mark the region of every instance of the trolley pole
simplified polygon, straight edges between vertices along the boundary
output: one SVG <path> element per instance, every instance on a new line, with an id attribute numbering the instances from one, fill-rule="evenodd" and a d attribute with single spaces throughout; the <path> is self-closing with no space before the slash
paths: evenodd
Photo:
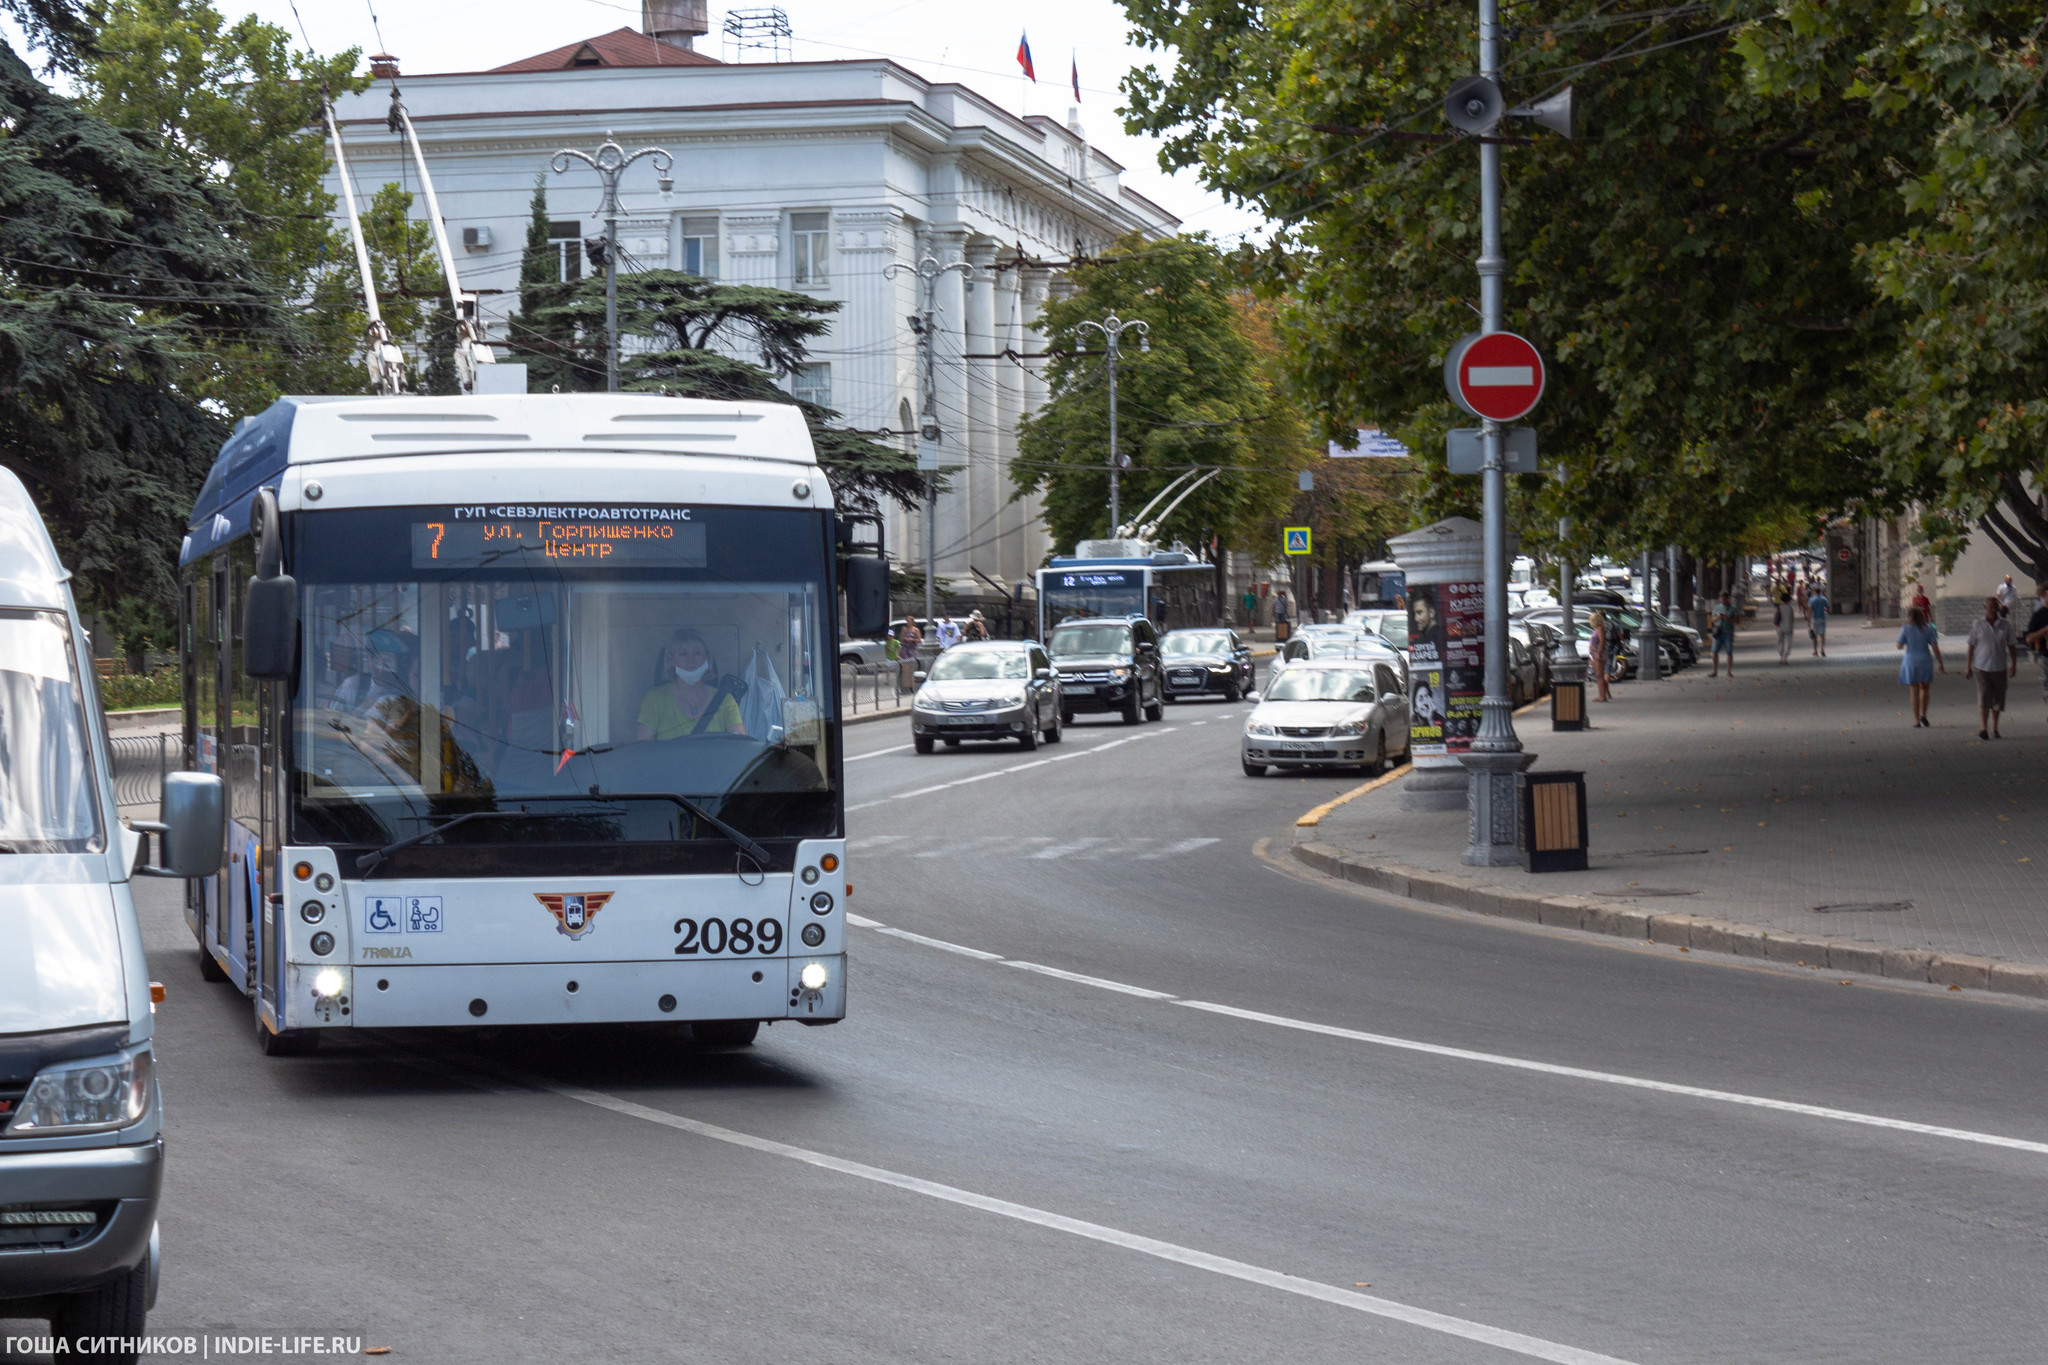
<path id="1" fill-rule="evenodd" d="M 606 392 L 618 392 L 620 355 L 617 309 L 617 222 L 620 206 L 617 183 L 625 169 L 642 158 L 652 158 L 659 175 L 659 186 L 664 196 L 673 190 L 673 157 L 664 149 L 649 146 L 629 153 L 609 137 L 593 154 L 567 148 L 554 154 L 550 164 L 556 174 L 566 173 L 577 159 L 591 166 L 600 176 L 604 193 L 602 208 L 605 224 L 606 362 Z"/>
<path id="2" fill-rule="evenodd" d="M 935 611 L 935 521 L 936 483 L 942 430 L 937 418 L 935 361 L 934 348 L 937 315 L 936 284 L 949 271 L 971 274 L 973 266 L 965 260 L 942 265 L 929 252 L 913 267 L 898 263 L 885 267 L 883 274 L 892 280 L 901 272 L 913 273 L 922 287 L 922 308 L 906 320 L 917 339 L 920 365 L 921 408 L 918 433 L 918 467 L 924 477 L 923 537 L 924 541 L 926 619 L 932 619 Z"/>
<path id="3" fill-rule="evenodd" d="M 1082 321 L 1076 329 L 1093 329 L 1105 337 L 1108 393 L 1109 492 L 1110 535 L 1113 539 L 1122 535 L 1120 508 L 1120 471 L 1128 462 L 1118 445 L 1118 369 L 1121 335 L 1128 330 L 1138 335 L 1141 352 L 1149 350 L 1149 325 L 1138 319 L 1123 320 L 1111 312 L 1100 322 Z"/>

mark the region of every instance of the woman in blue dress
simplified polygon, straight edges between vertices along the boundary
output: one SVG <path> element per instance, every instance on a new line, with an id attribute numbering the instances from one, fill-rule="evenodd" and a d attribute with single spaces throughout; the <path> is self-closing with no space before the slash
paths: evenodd
<path id="1" fill-rule="evenodd" d="M 1910 610 L 1908 622 L 1901 628 L 1896 647 L 1904 653 L 1898 680 L 1908 687 L 1915 727 L 1929 727 L 1927 712 L 1933 675 L 1937 668 L 1945 675 L 1946 669 L 1937 640 L 1937 631 L 1917 606 Z"/>

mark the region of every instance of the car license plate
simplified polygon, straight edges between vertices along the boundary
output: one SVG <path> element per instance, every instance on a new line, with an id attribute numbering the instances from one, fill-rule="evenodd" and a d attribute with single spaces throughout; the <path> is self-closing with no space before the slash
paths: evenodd
<path id="1" fill-rule="evenodd" d="M 1308 756 L 1320 752 L 1312 746 L 1296 744 L 1283 744 L 1272 746 L 1273 752 L 1285 755 L 1295 755 Z"/>
<path id="2" fill-rule="evenodd" d="M 1176 671 L 1172 676 L 1172 680 L 1179 684 L 1193 684 L 1201 681 L 1201 674 L 1194 671 Z"/>

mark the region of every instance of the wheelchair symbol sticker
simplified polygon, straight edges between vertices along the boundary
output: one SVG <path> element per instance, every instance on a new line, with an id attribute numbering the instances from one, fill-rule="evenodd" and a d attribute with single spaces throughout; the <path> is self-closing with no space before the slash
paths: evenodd
<path id="1" fill-rule="evenodd" d="M 405 897 L 368 897 L 365 903 L 365 932 L 371 934 L 399 934 L 404 932 L 403 919 L 405 912 Z"/>

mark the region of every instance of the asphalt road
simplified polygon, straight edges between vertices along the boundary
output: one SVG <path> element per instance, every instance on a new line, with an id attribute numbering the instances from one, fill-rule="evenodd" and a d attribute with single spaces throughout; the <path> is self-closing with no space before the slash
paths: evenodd
<path id="1" fill-rule="evenodd" d="M 721 1054 L 650 1036 L 399 1035 L 275 1061 L 257 1054 L 239 996 L 203 983 L 169 887 L 142 885 L 153 968 L 172 993 L 159 1012 L 161 1072 L 170 1115 L 159 1333 L 359 1336 L 399 1361 L 840 1361 L 2039 1361 L 2048 1320 L 2047 1010 L 2020 1002 L 1864 983 L 1432 911 L 1314 879 L 1284 855 L 1295 815 L 1358 780 L 1334 776 L 1243 778 L 1236 761 L 1241 705 L 1170 707 L 1165 724 L 1082 723 L 1036 754 L 983 746 L 917 757 L 897 721 L 850 731 L 853 908 L 878 926 L 855 930 L 850 1018 L 832 1029 L 771 1028 L 753 1048 Z"/>

